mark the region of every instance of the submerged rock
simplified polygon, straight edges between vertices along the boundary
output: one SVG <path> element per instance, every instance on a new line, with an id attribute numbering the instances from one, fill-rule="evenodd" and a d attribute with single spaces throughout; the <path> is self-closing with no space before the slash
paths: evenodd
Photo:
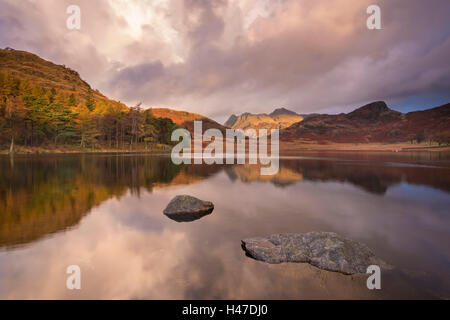
<path id="1" fill-rule="evenodd" d="M 178 195 L 172 199 L 164 210 L 163 213 L 171 219 L 180 222 L 186 222 L 193 221 L 199 219 L 204 216 L 209 214 L 213 211 L 214 207 L 213 203 L 207 201 L 203 201 L 197 198 L 187 195 Z"/>
<path id="2" fill-rule="evenodd" d="M 331 232 L 311 232 L 302 234 L 275 234 L 265 238 L 251 238 L 242 240 L 242 247 L 248 256 L 258 260 L 273 264 L 288 262 L 308 263 L 321 269 L 338 272 L 345 274 L 366 273 L 368 265 L 377 265 L 388 270 L 391 267 L 376 257 L 366 245 L 343 237 Z"/>

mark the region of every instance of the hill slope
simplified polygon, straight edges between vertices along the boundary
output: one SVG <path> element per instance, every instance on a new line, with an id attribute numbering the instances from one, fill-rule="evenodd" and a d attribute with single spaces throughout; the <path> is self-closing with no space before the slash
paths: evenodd
<path id="1" fill-rule="evenodd" d="M 83 151 L 86 147 L 90 150 L 110 151 L 131 150 L 165 148 L 167 144 L 171 144 L 170 133 L 178 126 L 168 119 L 154 117 L 150 112 L 137 107 L 130 108 L 120 102 L 109 99 L 97 90 L 93 90 L 87 82 L 81 79 L 78 73 L 62 65 L 55 64 L 28 52 L 8 48 L 0 50 L 0 146 L 12 152 Z"/>
<path id="2" fill-rule="evenodd" d="M 4 73 L 10 74 L 16 78 L 29 82 L 32 85 L 38 85 L 43 88 L 49 90 L 54 89 L 63 94 L 69 95 L 73 93 L 77 103 L 85 103 L 91 94 L 96 109 L 100 111 L 109 107 L 114 107 L 124 111 L 128 109 L 125 104 L 109 99 L 97 90 L 93 90 L 89 84 L 81 78 L 77 72 L 63 65 L 58 65 L 43 59 L 36 55 L 25 51 L 16 50 L 7 48 L 9 49 L 0 49 L 0 70 Z"/>
<path id="3" fill-rule="evenodd" d="M 450 104 L 423 111 L 412 112 L 405 114 L 392 110 L 383 101 L 378 101 L 359 108 L 347 114 L 329 115 L 314 115 L 281 131 L 281 140 L 292 142 L 306 140 L 320 142 L 353 143 L 387 143 L 431 140 L 446 143 L 450 134 Z"/>
<path id="4" fill-rule="evenodd" d="M 167 108 L 151 108 L 150 110 L 155 117 L 160 118 L 168 118 L 172 120 L 177 125 L 188 130 L 192 133 L 194 129 L 194 121 L 198 120 L 202 121 L 202 127 L 203 131 L 212 128 L 218 129 L 224 133 L 227 127 L 224 126 L 211 119 L 199 114 L 185 111 L 179 111 Z"/>

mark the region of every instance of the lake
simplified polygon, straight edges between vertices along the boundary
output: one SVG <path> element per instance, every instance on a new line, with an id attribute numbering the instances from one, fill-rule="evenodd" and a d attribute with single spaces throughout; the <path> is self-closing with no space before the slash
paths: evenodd
<path id="1" fill-rule="evenodd" d="M 0 299 L 260 299 L 349 299 L 450 298 L 450 155 L 436 152 L 362 153 L 305 152 L 301 156 L 281 158 L 279 174 L 261 177 L 258 165 L 174 165 L 169 157 L 139 154 L 101 154 L 0 157 Z M 293 263 L 267 264 L 247 257 L 241 247 L 241 239 L 278 233 L 301 233 L 311 231 L 333 231 L 345 237 L 365 243 L 376 255 L 395 267 L 381 274 L 382 290 L 368 290 L 366 286 L 367 275 L 347 275 L 321 270 L 310 265 Z M 170 200 L 177 194 L 188 194 L 214 203 L 215 209 L 211 214 L 190 222 L 179 222 L 169 219 L 162 212 Z M 66 267 L 77 264 L 81 268 L 82 290 L 67 290 L 66 285 Z"/>

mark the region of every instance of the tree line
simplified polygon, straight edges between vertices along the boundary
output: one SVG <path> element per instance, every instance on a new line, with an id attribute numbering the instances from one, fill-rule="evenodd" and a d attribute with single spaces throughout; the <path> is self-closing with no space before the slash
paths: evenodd
<path id="1" fill-rule="evenodd" d="M 46 88 L 27 79 L 21 79 L 9 73 L 0 72 L 0 144 L 13 152 L 17 145 L 28 147 L 43 147 L 69 145 L 95 149 L 104 148 L 126 150 L 134 150 L 139 147 L 147 149 L 156 144 L 171 144 L 170 137 L 172 131 L 178 127 L 171 119 L 154 117 L 150 109 L 144 110 L 139 105 L 129 108 L 119 103 L 112 103 L 95 99 L 92 89 L 88 88 L 87 93 L 69 92 L 53 88 Z"/>

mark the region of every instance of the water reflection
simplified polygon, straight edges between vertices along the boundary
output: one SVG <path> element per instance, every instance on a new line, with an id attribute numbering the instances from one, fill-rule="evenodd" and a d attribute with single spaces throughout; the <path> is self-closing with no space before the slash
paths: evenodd
<path id="1" fill-rule="evenodd" d="M 181 168 L 162 158 L 138 157 L 84 156 L 22 157 L 16 157 L 13 161 L 3 158 L 0 164 L 0 246 L 12 246 L 29 242 L 39 238 L 43 235 L 66 229 L 76 225 L 89 210 L 113 196 L 121 197 L 128 190 L 139 195 L 142 186 L 149 191 L 158 186 L 170 183 L 179 175 Z M 178 183 L 183 183 L 183 178 L 179 177 Z"/>
<path id="2" fill-rule="evenodd" d="M 302 158 L 298 159 L 283 159 L 280 163 L 280 169 L 276 175 L 268 176 L 260 176 L 258 166 L 243 165 L 245 166 L 235 166 L 225 169 L 231 180 L 238 179 L 245 182 L 260 181 L 267 181 L 281 187 L 293 184 L 303 180 L 307 181 L 330 182 L 332 181 L 346 183 L 350 183 L 366 191 L 381 195 L 385 194 L 388 188 L 400 183 L 404 182 L 421 185 L 425 185 L 450 192 L 450 168 L 446 162 L 425 162 L 426 164 L 422 164 L 403 162 L 387 162 L 374 159 L 367 160 L 347 159 L 329 159 Z"/>
<path id="3" fill-rule="evenodd" d="M 168 218 L 174 221 L 179 222 L 191 222 L 199 219 L 212 213 L 210 212 L 197 212 L 193 213 L 189 213 L 177 214 L 166 215 Z"/>
<path id="4" fill-rule="evenodd" d="M 337 182 L 350 183 L 366 191 L 382 195 L 391 187 L 403 182 L 429 186 L 450 192 L 450 166 L 446 156 L 439 154 L 439 158 L 426 155 L 421 158 L 411 155 L 401 158 L 399 162 L 392 162 L 392 156 L 380 155 L 340 154 L 323 158 L 314 154 L 306 157 L 281 159 L 280 168 L 276 175 L 260 176 L 260 167 L 256 165 L 214 166 L 200 165 L 176 166 L 166 157 L 152 157 L 140 155 L 87 155 L 32 157 L 0 158 L 0 246 L 12 246 L 30 242 L 48 234 L 69 228 L 75 225 L 93 208 L 109 198 L 123 196 L 127 190 L 138 196 L 143 189 L 151 193 L 153 189 L 170 185 L 189 184 L 202 180 L 224 170 L 231 181 L 239 180 L 246 183 L 255 182 L 269 182 L 278 187 L 285 187 L 302 181 Z"/>
<path id="5" fill-rule="evenodd" d="M 0 158 L 0 298 L 303 298 L 449 297 L 449 284 L 450 249 L 447 245 L 450 226 L 448 214 L 450 177 L 448 159 L 432 155 L 422 156 L 350 155 L 309 155 L 299 158 L 282 160 L 279 173 L 274 176 L 260 176 L 257 166 L 174 166 L 167 157 L 118 155 L 89 155 L 7 158 Z M 367 244 L 380 257 L 398 268 L 384 276 L 382 292 L 369 292 L 365 287 L 365 277 L 331 274 L 303 264 L 285 264 L 274 266 L 251 260 L 242 255 L 240 244 L 242 238 L 287 232 L 306 232 L 315 230 L 332 231 Z M 166 218 L 161 211 L 176 194 L 188 194 L 213 201 L 215 213 L 187 224 L 181 224 Z M 65 267 L 77 263 L 83 269 L 83 288 L 79 293 L 65 290 Z"/>

